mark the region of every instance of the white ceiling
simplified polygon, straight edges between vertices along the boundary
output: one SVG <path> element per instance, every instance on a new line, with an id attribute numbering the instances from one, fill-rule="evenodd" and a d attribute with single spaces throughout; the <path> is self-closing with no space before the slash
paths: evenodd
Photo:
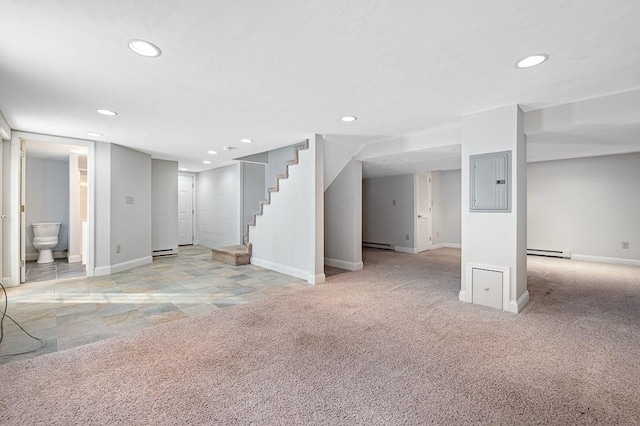
<path id="1" fill-rule="evenodd" d="M 408 0 L 400 2 L 391 0 L 270 0 L 162 1 L 140 0 L 0 0 L 0 109 L 13 129 L 85 139 L 89 130 L 105 134 L 101 139 L 149 152 L 156 158 L 180 160 L 180 166 L 195 171 L 226 165 L 231 159 L 294 143 L 313 133 L 352 135 L 402 135 L 458 122 L 463 115 L 516 103 L 529 110 L 640 88 L 640 2 L 633 0 L 610 2 L 598 0 L 488 0 Z M 148 40 L 161 47 L 164 55 L 155 59 L 143 58 L 128 51 L 127 42 L 134 37 Z M 513 64 L 525 55 L 547 52 L 551 59 L 537 68 L 518 70 Z M 118 117 L 104 117 L 94 112 L 98 108 L 116 109 Z M 338 119 L 345 114 L 360 117 L 355 123 L 343 123 Z M 239 150 L 222 153 L 223 145 L 238 146 Z M 244 136 L 256 140 L 250 145 L 238 142 Z M 205 154 L 211 148 L 220 152 L 216 157 Z M 204 159 L 214 160 L 210 166 L 202 165 Z"/>

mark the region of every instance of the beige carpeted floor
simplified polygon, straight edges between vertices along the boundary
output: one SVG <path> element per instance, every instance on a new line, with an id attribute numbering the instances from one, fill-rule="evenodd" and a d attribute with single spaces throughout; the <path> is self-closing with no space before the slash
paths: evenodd
<path id="1" fill-rule="evenodd" d="M 414 256 L 373 250 L 365 251 L 366 270 L 332 277 L 328 283 L 295 294 L 228 309 L 53 354 L 0 366 L 0 423 L 6 424 L 339 424 L 640 424 L 640 268 L 591 264 L 552 259 L 529 258 L 530 303 L 519 316 L 458 301 L 460 263 L 458 250 L 442 249 Z"/>

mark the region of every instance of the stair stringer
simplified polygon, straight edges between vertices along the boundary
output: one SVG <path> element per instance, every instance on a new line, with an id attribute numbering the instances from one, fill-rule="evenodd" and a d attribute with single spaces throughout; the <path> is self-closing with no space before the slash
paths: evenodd
<path id="1" fill-rule="evenodd" d="M 324 224 L 323 214 L 322 157 L 322 146 L 318 147 L 316 142 L 297 145 L 295 150 L 297 159 L 288 161 L 285 173 L 278 176 L 276 187 L 269 190 L 267 200 L 261 203 L 261 208 L 254 217 L 253 223 L 248 223 L 249 239 L 253 247 L 251 263 L 263 267 L 294 276 L 306 280 L 310 283 L 324 282 L 324 272 L 318 268 L 317 256 L 323 257 L 323 243 L 319 249 L 316 243 L 319 234 L 323 236 Z"/>

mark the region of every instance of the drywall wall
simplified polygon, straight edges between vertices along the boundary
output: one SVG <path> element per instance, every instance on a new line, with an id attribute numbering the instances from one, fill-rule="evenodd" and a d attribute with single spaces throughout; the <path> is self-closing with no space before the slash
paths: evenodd
<path id="1" fill-rule="evenodd" d="M 640 153 L 532 163 L 528 165 L 528 248 L 570 250 L 574 257 L 587 256 L 640 260 Z M 622 249 L 622 242 L 629 242 L 629 249 Z"/>
<path id="2" fill-rule="evenodd" d="M 199 173 L 197 177 L 196 190 L 196 196 L 197 236 L 199 245 L 211 248 L 240 244 L 242 239 L 240 222 L 241 218 L 240 208 L 241 178 L 240 164 L 236 164 Z"/>
<path id="3" fill-rule="evenodd" d="M 294 150 L 293 146 L 289 146 L 273 150 L 268 152 L 268 162 L 265 166 L 265 195 L 267 189 L 276 186 L 276 176 L 285 172 L 285 162 L 294 159 Z"/>
<path id="4" fill-rule="evenodd" d="M 117 145 L 111 143 L 111 209 L 110 226 L 111 234 L 110 261 L 112 272 L 151 262 L 151 195 L 152 191 L 151 178 L 151 155 Z"/>
<path id="5" fill-rule="evenodd" d="M 461 243 L 461 170 L 442 171 L 442 193 L 444 232 L 443 243 L 447 246 L 459 247 Z"/>
<path id="6" fill-rule="evenodd" d="M 349 270 L 358 270 L 363 268 L 362 257 L 362 161 L 351 160 L 338 175 L 325 192 L 325 264 L 331 266 Z"/>
<path id="7" fill-rule="evenodd" d="M 111 258 L 110 254 L 111 240 L 111 144 L 102 142 L 95 142 L 95 179 L 94 183 L 95 193 L 95 233 L 94 266 L 96 275 L 108 275 L 110 272 Z"/>
<path id="8" fill-rule="evenodd" d="M 401 250 L 415 250 L 414 227 L 415 206 L 414 191 L 414 174 L 410 174 L 363 180 L 363 233 L 362 238 L 364 242 L 387 244 L 393 244 Z"/>
<path id="9" fill-rule="evenodd" d="M 523 111 L 516 105 L 508 106 L 463 117 L 462 122 L 462 172 L 461 177 L 462 197 L 461 222 L 462 226 L 461 285 L 460 300 L 472 302 L 472 282 L 471 266 L 480 265 L 500 270 L 509 270 L 509 287 L 502 294 L 502 309 L 517 313 L 528 303 L 526 259 L 526 224 L 527 220 L 526 199 L 526 145 L 523 130 Z M 510 190 L 511 210 L 507 212 L 470 212 L 470 156 L 474 155 L 511 150 L 510 173 L 511 185 Z"/>
<path id="10" fill-rule="evenodd" d="M 178 246 L 178 161 L 172 161 L 152 159 L 151 168 L 152 179 L 151 183 L 152 187 L 151 201 L 152 205 L 151 215 L 152 227 L 152 251 L 164 251 L 169 250 L 177 252 Z"/>
<path id="11" fill-rule="evenodd" d="M 431 190 L 432 212 L 432 247 L 440 247 L 444 241 L 444 212 L 442 188 L 442 171 L 431 171 Z"/>
<path id="12" fill-rule="evenodd" d="M 68 244 L 69 220 L 69 161 L 64 161 L 34 157 L 29 155 L 27 147 L 25 178 L 26 187 L 25 208 L 26 254 L 37 254 L 38 250 L 33 247 L 33 240 L 34 236 L 32 224 L 43 222 L 61 222 L 58 238 L 58 244 L 52 251 L 62 251 L 67 250 Z"/>
<path id="13" fill-rule="evenodd" d="M 324 150 L 322 137 L 314 135 L 308 140 L 309 148 L 299 151 L 299 163 L 290 167 L 289 178 L 280 181 L 280 191 L 272 194 L 271 203 L 264 206 L 263 215 L 257 217 L 255 226 L 250 227 L 249 236 L 254 249 L 251 263 L 304 279 L 311 283 L 319 283 L 324 281 L 324 211 L 323 158 Z"/>
<path id="14" fill-rule="evenodd" d="M 242 213 L 241 232 L 244 238 L 247 233 L 247 223 L 253 219 L 253 215 L 255 211 L 259 210 L 259 202 L 265 199 L 265 164 L 241 163 L 242 171 Z"/>

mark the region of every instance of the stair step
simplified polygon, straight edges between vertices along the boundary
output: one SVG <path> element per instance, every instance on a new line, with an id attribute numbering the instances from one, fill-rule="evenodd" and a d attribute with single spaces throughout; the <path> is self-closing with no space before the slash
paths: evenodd
<path id="1" fill-rule="evenodd" d="M 212 248 L 212 258 L 216 261 L 235 266 L 250 264 L 252 246 L 250 242 L 248 245 L 236 245 L 219 248 Z"/>

